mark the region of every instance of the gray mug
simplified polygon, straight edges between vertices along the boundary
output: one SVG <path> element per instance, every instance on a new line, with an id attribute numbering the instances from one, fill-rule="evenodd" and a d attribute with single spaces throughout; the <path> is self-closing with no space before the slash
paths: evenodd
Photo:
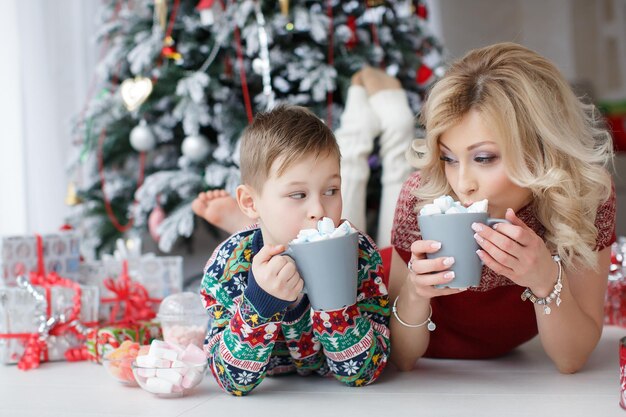
<path id="1" fill-rule="evenodd" d="M 479 286 L 482 272 L 482 263 L 476 252 L 480 247 L 473 236 L 475 232 L 471 228 L 472 223 L 480 223 L 491 226 L 497 223 L 509 223 L 506 219 L 489 218 L 486 212 L 481 213 L 458 213 L 422 215 L 418 216 L 418 223 L 422 239 L 441 242 L 441 249 L 434 253 L 427 253 L 427 259 L 443 257 L 454 257 L 455 262 L 449 270 L 454 271 L 455 275 L 454 279 L 449 283 L 435 286 L 439 288 L 463 288 Z"/>
<path id="2" fill-rule="evenodd" d="M 295 262 L 298 271 L 304 282 L 304 291 L 308 296 L 311 306 L 316 310 L 336 310 L 356 303 L 358 279 L 358 247 L 359 235 L 357 231 L 347 235 L 313 242 L 291 243 L 283 254 L 292 258 Z"/>

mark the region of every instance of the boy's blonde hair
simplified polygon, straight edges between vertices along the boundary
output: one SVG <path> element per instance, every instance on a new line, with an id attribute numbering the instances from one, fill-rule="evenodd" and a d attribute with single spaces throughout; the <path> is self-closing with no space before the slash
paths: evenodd
<path id="1" fill-rule="evenodd" d="M 240 162 L 242 183 L 248 185 L 261 192 L 263 185 L 268 178 L 273 163 L 280 158 L 283 158 L 276 172 L 279 177 L 289 166 L 307 156 L 333 156 L 340 160 L 340 151 L 333 132 L 313 113 L 304 107 L 288 105 L 280 105 L 270 111 L 258 114 L 250 125 L 244 130 L 241 141 L 240 156 Z"/>
<path id="2" fill-rule="evenodd" d="M 565 79 L 550 61 L 525 47 L 512 43 L 502 43 L 471 51 L 451 66 L 444 77 L 433 87 L 422 110 L 421 118 L 427 132 L 425 140 L 414 141 L 410 158 L 414 165 L 422 170 L 422 186 L 415 192 L 422 206 L 434 198 L 452 191 L 446 179 L 438 145 L 440 135 L 457 123 L 471 110 L 478 111 L 489 126 L 502 141 L 502 157 L 508 175 L 512 182 L 531 191 L 536 215 L 546 230 L 544 236 L 550 249 L 559 254 L 567 266 L 573 267 L 575 258 L 581 266 L 594 267 L 597 260 L 594 252 L 598 233 L 595 224 L 597 209 L 611 194 L 611 180 L 606 168 L 612 160 L 613 150 L 611 137 L 600 123 L 595 106 L 582 103 L 575 95 Z"/>

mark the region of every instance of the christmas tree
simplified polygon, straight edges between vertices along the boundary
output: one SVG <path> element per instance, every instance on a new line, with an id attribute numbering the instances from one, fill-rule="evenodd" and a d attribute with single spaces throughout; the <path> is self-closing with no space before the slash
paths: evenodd
<path id="1" fill-rule="evenodd" d="M 291 103 L 309 107 L 332 127 L 337 127 L 350 77 L 364 65 L 379 67 L 398 78 L 407 92 L 414 114 L 418 113 L 425 91 L 443 71 L 440 45 L 427 29 L 425 5 L 420 1 L 336 1 L 275 0 L 267 1 L 164 0 L 112 1 L 105 2 L 98 39 L 103 47 L 92 91 L 76 124 L 77 143 L 74 170 L 75 206 L 71 221 L 84 232 L 86 245 L 95 253 L 111 250 L 116 239 L 128 231 L 149 228 L 162 250 L 169 251 L 178 238 L 192 236 L 196 226 L 190 203 L 201 190 L 223 188 L 231 192 L 239 184 L 238 143 L 240 134 L 257 112 L 267 110 L 280 103 Z"/>

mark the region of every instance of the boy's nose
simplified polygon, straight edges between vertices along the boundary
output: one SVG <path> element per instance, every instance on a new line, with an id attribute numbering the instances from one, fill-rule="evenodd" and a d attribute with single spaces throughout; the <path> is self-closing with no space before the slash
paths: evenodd
<path id="1" fill-rule="evenodd" d="M 311 201 L 311 203 L 308 208 L 308 212 L 307 217 L 311 220 L 319 220 L 323 218 L 324 216 L 324 209 L 320 201 L 318 200 L 313 200 L 315 201 Z"/>

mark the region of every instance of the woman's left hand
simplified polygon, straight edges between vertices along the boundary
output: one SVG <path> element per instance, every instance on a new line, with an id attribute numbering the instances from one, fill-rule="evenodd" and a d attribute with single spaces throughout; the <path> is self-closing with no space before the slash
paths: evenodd
<path id="1" fill-rule="evenodd" d="M 512 209 L 507 209 L 505 217 L 512 224 L 498 223 L 492 228 L 480 223 L 475 223 L 472 228 L 476 232 L 474 236 L 481 248 L 477 252 L 484 264 L 495 272 L 507 277 L 520 286 L 529 287 L 538 296 L 547 296 L 553 287 L 558 271 L 558 267 L 552 258 L 551 254 L 542 238 L 517 217 Z"/>

